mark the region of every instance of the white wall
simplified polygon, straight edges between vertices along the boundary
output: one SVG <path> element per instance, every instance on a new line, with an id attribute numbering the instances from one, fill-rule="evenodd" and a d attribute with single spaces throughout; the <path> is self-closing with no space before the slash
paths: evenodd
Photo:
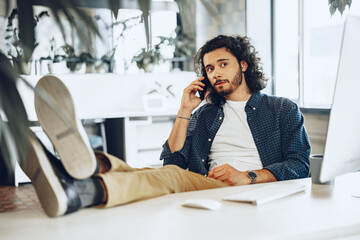
<path id="1" fill-rule="evenodd" d="M 167 108 L 162 112 L 156 112 L 155 114 L 160 114 L 176 113 L 179 107 L 183 90 L 188 84 L 196 78 L 195 72 L 174 72 L 172 73 L 127 75 L 109 74 L 72 74 L 56 75 L 62 80 L 72 93 L 78 115 L 78 117 L 84 119 L 107 118 L 123 117 L 128 116 L 145 115 L 144 111 L 143 96 L 153 89 L 158 88 L 155 81 L 159 83 L 165 88 L 172 84 L 172 90 L 175 94 L 175 98 L 170 97 L 166 98 Z M 20 81 L 18 87 L 28 114 L 29 120 L 36 121 L 37 119 L 34 107 L 34 98 L 33 91 L 28 88 Z M 35 75 L 23 76 L 34 87 L 37 82 L 42 76 Z"/>

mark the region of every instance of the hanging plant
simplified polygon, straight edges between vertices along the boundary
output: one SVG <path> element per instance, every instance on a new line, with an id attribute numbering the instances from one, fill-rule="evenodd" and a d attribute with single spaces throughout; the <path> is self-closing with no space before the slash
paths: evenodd
<path id="1" fill-rule="evenodd" d="M 329 9 L 331 16 L 338 10 L 341 14 L 342 15 L 344 11 L 346 6 L 351 7 L 352 0 L 328 0 L 329 5 Z"/>

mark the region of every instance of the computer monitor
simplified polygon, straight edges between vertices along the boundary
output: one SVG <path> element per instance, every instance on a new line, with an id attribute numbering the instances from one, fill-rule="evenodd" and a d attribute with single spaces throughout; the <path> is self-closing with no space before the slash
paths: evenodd
<path id="1" fill-rule="evenodd" d="M 346 173 L 360 170 L 360 17 L 348 16 L 345 22 L 342 41 L 341 52 L 339 60 L 336 83 L 330 115 L 327 135 L 325 147 L 324 156 L 320 173 L 320 182 L 326 182 L 333 179 L 337 176 Z"/>

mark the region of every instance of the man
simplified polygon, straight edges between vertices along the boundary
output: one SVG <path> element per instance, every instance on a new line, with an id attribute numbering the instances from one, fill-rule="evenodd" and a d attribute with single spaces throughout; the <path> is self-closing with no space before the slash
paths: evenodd
<path id="1" fill-rule="evenodd" d="M 45 132 L 49 137 L 60 157 L 60 161 L 43 146 L 34 135 L 30 134 L 30 143 L 27 161 L 21 161 L 20 165 L 32 182 L 43 209 L 48 216 L 53 217 L 64 215 L 88 206 L 101 205 L 109 207 L 172 193 L 217 188 L 238 184 L 251 183 L 250 178 L 241 178 L 242 182 L 229 178 L 224 179 L 223 176 L 231 176 L 231 173 L 224 174 L 216 168 L 211 171 L 208 177 L 198 174 L 209 167 L 203 165 L 202 160 L 200 167 L 195 157 L 201 156 L 194 152 L 197 143 L 205 143 L 196 139 L 206 138 L 209 125 L 207 118 L 216 112 L 220 107 L 214 108 L 212 104 L 200 108 L 192 117 L 188 130 L 188 120 L 183 118 L 188 118 L 192 110 L 199 105 L 201 101 L 195 94 L 196 90 L 201 90 L 203 85 L 200 78 L 188 86 L 184 91 L 181 107 L 171 135 L 162 155 L 165 159 L 166 166 L 158 169 L 134 169 L 112 155 L 100 152 L 93 153 L 90 147 L 83 128 L 76 114 L 71 94 L 61 80 L 53 76 L 46 76 L 39 80 L 35 88 L 35 107 L 39 121 Z M 294 169 L 293 176 L 302 177 L 308 174 L 302 168 L 308 168 L 308 161 L 303 159 L 310 149 L 308 142 L 304 140 L 307 144 L 298 141 L 299 131 L 307 141 L 306 133 L 302 124 L 302 117 L 295 104 L 287 100 L 279 99 L 276 105 L 262 104 L 258 109 L 285 106 L 284 114 L 273 114 L 267 113 L 263 118 L 270 118 L 287 117 L 287 112 L 292 112 L 289 126 L 272 125 L 273 132 L 263 141 L 273 141 L 269 144 L 277 146 L 276 141 L 290 140 L 290 137 L 278 140 L 279 129 L 286 132 L 280 134 L 296 136 L 291 143 L 282 143 L 285 150 L 290 144 L 289 151 L 293 151 L 293 158 L 289 159 L 279 158 L 278 162 L 274 172 L 268 170 L 258 171 L 259 182 L 275 180 L 278 172 L 281 177 L 284 171 L 288 175 L 288 169 Z M 241 93 L 239 98 L 230 98 L 234 100 L 244 100 L 249 99 L 248 104 L 255 95 L 246 91 L 245 76 L 240 76 L 240 83 L 234 86 L 234 80 L 239 78 L 220 78 L 211 71 L 218 72 L 218 66 L 224 67 L 232 64 L 228 75 L 233 75 L 236 68 L 231 54 L 223 55 L 222 47 L 209 52 L 204 58 L 209 79 L 217 93 L 221 93 L 225 96 Z M 270 146 L 265 151 L 269 151 L 269 156 L 278 157 L 277 152 Z M 249 71 L 248 63 L 240 61 L 244 66 L 241 72 Z M 261 159 L 266 167 L 275 160 L 265 160 Z M 298 157 L 299 147 L 307 153 L 301 153 L 301 161 Z M 50 94 L 52 98 L 44 99 L 44 91 Z M 221 59 L 213 58 L 213 54 L 221 53 Z M 294 125 L 298 126 L 298 131 L 293 131 Z M 249 149 L 250 154 L 254 154 L 254 149 Z M 215 148 L 211 154 L 217 154 Z M 223 165 L 225 170 L 230 165 Z M 262 103 L 257 100 L 254 105 Z M 264 122 L 265 128 L 270 124 Z M 261 130 L 258 137 L 263 136 Z M 188 167 L 190 171 L 181 169 Z M 221 120 L 221 116 L 216 117 Z M 206 134 L 196 134 L 202 132 Z"/>
<path id="2" fill-rule="evenodd" d="M 172 131 L 169 138 L 164 145 L 161 157 L 164 161 L 164 165 L 172 164 L 226 183 L 230 185 L 239 185 L 309 177 L 309 164 L 310 146 L 307 134 L 303 125 L 304 119 L 296 104 L 287 99 L 264 95 L 259 92 L 266 86 L 266 81 L 259 65 L 259 60 L 254 49 L 247 37 L 219 35 L 213 39 L 209 40 L 198 52 L 195 58 L 197 72 L 207 77 L 210 82 L 211 86 L 207 94 L 208 103 L 199 108 L 195 113 L 191 115 L 194 109 L 198 107 L 201 102 L 200 98 L 195 95 L 197 91 L 202 91 L 204 86 L 204 77 L 200 77 L 191 83 L 184 91 L 180 108 Z"/>

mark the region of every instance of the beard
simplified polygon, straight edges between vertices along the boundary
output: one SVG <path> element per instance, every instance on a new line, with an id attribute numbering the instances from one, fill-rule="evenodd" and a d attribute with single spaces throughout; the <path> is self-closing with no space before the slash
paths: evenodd
<path id="1" fill-rule="evenodd" d="M 229 86 L 226 88 L 224 88 L 218 89 L 214 87 L 214 89 L 218 95 L 222 96 L 223 97 L 234 92 L 235 89 L 241 85 L 243 79 L 242 78 L 242 73 L 240 69 L 240 67 L 238 71 L 232 80 L 231 81 L 227 80 L 224 80 L 230 82 L 230 86 Z"/>

